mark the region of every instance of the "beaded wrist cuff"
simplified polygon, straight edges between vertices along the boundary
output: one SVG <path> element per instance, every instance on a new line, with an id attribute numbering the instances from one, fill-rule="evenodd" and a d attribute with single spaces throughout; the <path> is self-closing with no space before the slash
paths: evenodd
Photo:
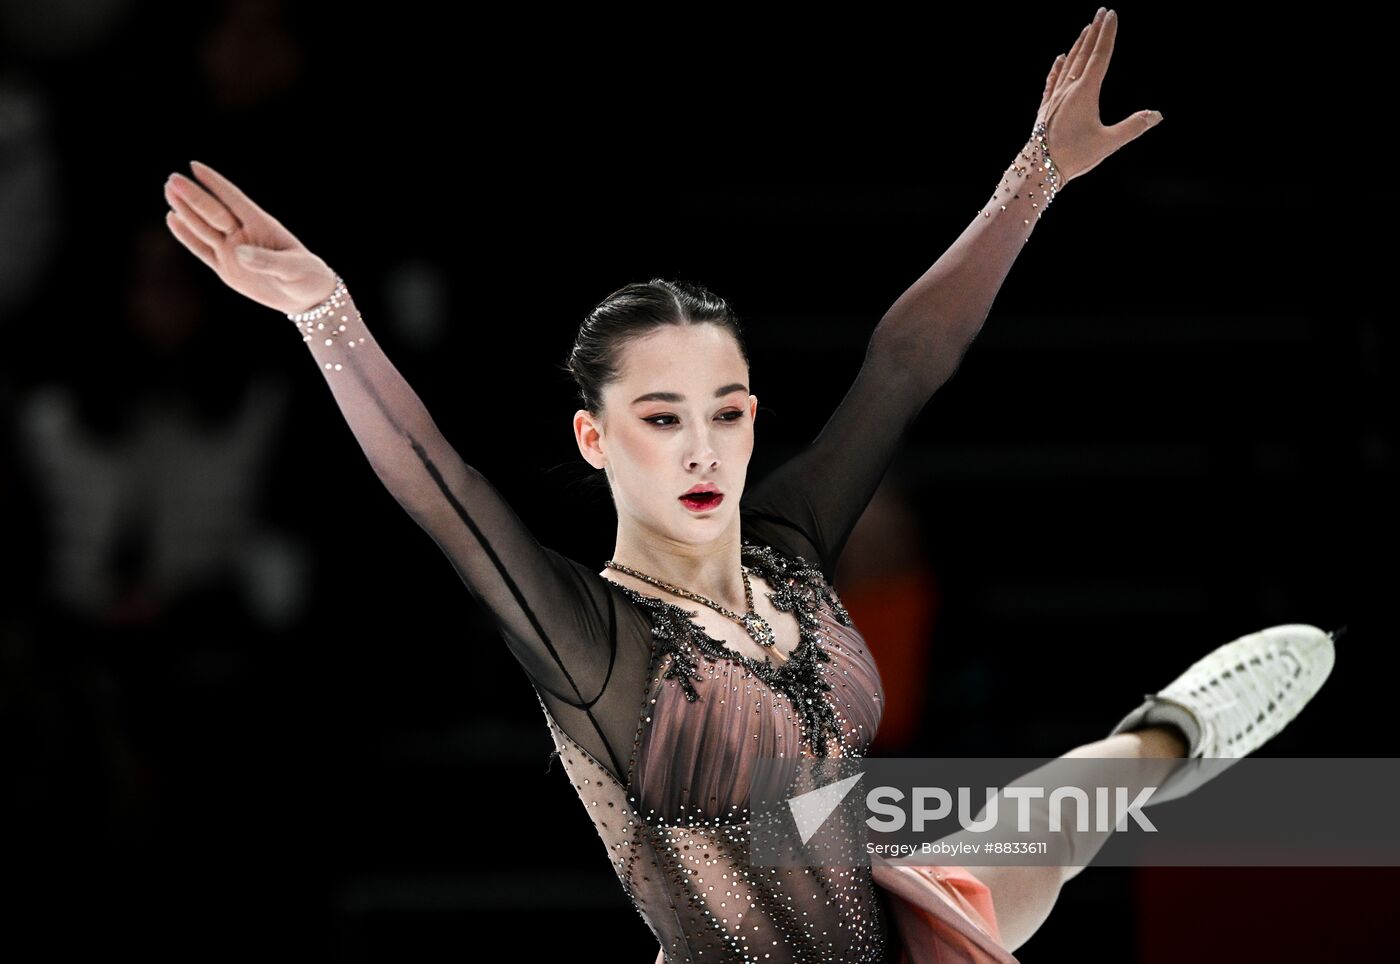
<path id="1" fill-rule="evenodd" d="M 1044 124 L 1037 124 L 1030 138 L 1021 151 L 1021 157 L 1027 162 L 1024 166 L 1014 163 L 1010 166 L 1019 176 L 1019 183 L 1013 184 L 1010 174 L 1005 176 L 989 203 L 998 205 L 1000 211 L 1007 211 L 1007 201 L 1021 198 L 1021 188 L 1026 187 L 1025 193 L 1038 219 L 1054 200 L 1057 190 L 1061 187 L 1059 171 L 1051 158 L 1045 136 L 1046 129 Z M 982 212 L 984 217 L 991 217 L 992 211 L 984 208 Z M 1037 193 L 1043 201 L 1043 205 L 1036 201 Z M 1026 216 L 1024 223 L 1029 225 L 1030 219 Z M 1030 187 L 1024 184 L 1030 180 Z"/>
<path id="2" fill-rule="evenodd" d="M 348 316 L 343 314 L 337 319 L 323 320 L 347 303 L 348 297 L 348 288 L 338 273 L 335 277 L 336 286 L 330 295 L 320 303 L 307 311 L 296 313 L 287 313 L 287 317 L 294 322 L 303 335 L 302 342 L 308 342 L 318 336 L 324 336 L 324 346 L 331 346 L 348 328 Z M 363 335 L 358 338 L 350 337 L 344 343 L 352 348 L 366 340 Z M 344 367 L 341 363 L 325 362 L 324 367 L 328 370 L 340 371 Z"/>
<path id="3" fill-rule="evenodd" d="M 335 278 L 336 283 L 332 292 L 322 302 L 305 312 L 293 313 L 288 313 L 287 317 L 295 322 L 316 321 L 330 313 L 342 305 L 348 292 L 345 284 L 342 278 L 336 273 Z"/>

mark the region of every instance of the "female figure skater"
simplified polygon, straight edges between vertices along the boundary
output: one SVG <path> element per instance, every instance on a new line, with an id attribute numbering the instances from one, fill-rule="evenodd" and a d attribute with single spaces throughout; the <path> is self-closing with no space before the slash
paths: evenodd
<path id="1" fill-rule="evenodd" d="M 1016 257 L 1057 192 L 1162 119 L 1144 110 L 1110 127 L 1098 121 L 1098 94 L 1114 44 L 1116 17 L 1102 8 L 1051 68 L 1031 136 L 1006 170 L 995 194 L 946 253 L 891 307 L 873 332 L 856 381 L 816 441 L 755 486 L 746 485 L 757 409 L 743 336 L 727 304 L 700 286 L 656 279 L 616 290 L 588 315 L 568 359 L 584 404 L 572 417 L 579 451 L 609 482 L 618 518 L 614 556 L 598 571 L 539 544 L 492 485 L 457 453 L 378 345 L 341 278 L 224 176 L 194 161 L 194 180 L 174 173 L 165 186 L 170 231 L 232 289 L 291 318 L 379 479 L 450 560 L 531 679 L 560 755 L 627 894 L 660 943 L 659 961 L 1015 961 L 1011 953 L 1035 932 L 1076 867 L 875 867 L 869 870 L 758 867 L 748 861 L 746 791 L 750 769 L 761 756 L 860 756 L 876 734 L 883 698 L 879 673 L 831 584 L 838 557 L 914 417 L 957 367 Z M 1072 750 L 1069 756 L 1159 758 L 1243 755 L 1279 731 L 1320 686 L 1332 664 L 1331 638 L 1311 626 L 1267 629 L 1224 646 L 1125 717 L 1108 739 Z"/>

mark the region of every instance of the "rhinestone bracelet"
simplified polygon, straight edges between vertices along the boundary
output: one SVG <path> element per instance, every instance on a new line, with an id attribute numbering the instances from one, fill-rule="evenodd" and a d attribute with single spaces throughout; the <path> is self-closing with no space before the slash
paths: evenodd
<path id="1" fill-rule="evenodd" d="M 1044 123 L 1038 123 L 1026 145 L 1021 151 L 1021 155 L 1028 163 L 1022 167 L 1014 162 L 1010 167 L 1015 170 L 1023 181 L 1030 177 L 1037 177 L 1035 184 L 1044 200 L 1044 207 L 1032 199 L 1031 205 L 1037 212 L 1037 220 L 1043 215 L 1044 211 L 1053 201 L 1060 186 L 1059 171 L 1051 158 L 1045 136 L 1046 130 Z M 1000 192 L 994 192 L 991 202 L 998 204 L 1001 211 L 1007 210 L 1006 198 L 999 198 L 999 193 L 1012 193 L 1012 198 L 1019 199 L 1021 193 L 1013 193 L 1013 187 L 1007 174 L 999 186 Z M 1036 195 L 1036 190 L 1027 190 L 1027 195 L 1032 198 Z M 991 211 L 983 209 L 983 217 L 991 217 Z M 1025 218 L 1022 223 L 1029 224 L 1031 219 Z"/>
<path id="2" fill-rule="evenodd" d="M 322 302 L 305 312 L 293 313 L 288 313 L 287 317 L 295 322 L 313 321 L 318 320 L 342 305 L 348 292 L 345 283 L 339 275 L 335 274 L 335 286 L 332 292 Z"/>
<path id="3" fill-rule="evenodd" d="M 348 302 L 348 288 L 338 273 L 335 277 L 336 285 L 331 294 L 319 304 L 305 312 L 287 313 L 287 317 L 294 322 L 303 335 L 302 342 L 308 342 L 324 331 L 324 346 L 331 346 L 340 335 L 348 330 L 348 315 L 341 314 L 338 322 L 332 319 L 329 324 L 323 319 Z M 328 370 L 341 371 L 343 367 L 342 363 L 326 362 L 323 367 Z M 352 337 L 345 342 L 352 348 L 366 340 L 363 335 L 357 339 Z"/>

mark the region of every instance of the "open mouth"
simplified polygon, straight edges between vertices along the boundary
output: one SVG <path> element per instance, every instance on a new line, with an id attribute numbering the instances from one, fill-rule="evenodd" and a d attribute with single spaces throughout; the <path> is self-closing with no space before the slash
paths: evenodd
<path id="1" fill-rule="evenodd" d="M 708 510 L 718 506 L 723 499 L 723 495 L 719 493 L 708 492 L 690 494 L 680 497 L 680 501 L 692 510 Z"/>

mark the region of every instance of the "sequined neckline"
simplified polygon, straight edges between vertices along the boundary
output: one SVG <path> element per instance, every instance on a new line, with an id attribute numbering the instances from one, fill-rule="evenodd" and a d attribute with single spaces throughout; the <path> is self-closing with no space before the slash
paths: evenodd
<path id="1" fill-rule="evenodd" d="M 760 661 L 732 649 L 710 635 L 693 619 L 699 613 L 617 583 L 613 583 L 652 617 L 652 634 L 661 652 L 673 657 L 663 678 L 678 680 L 689 702 L 701 699 L 694 683 L 701 676 L 694 655 L 696 651 L 711 659 L 723 659 L 743 666 L 772 690 L 788 695 L 801 720 L 803 735 L 816 756 L 827 757 L 827 735 L 841 741 L 842 731 L 826 693 L 832 689 L 822 666 L 832 659 L 820 642 L 820 607 L 824 602 L 841 625 L 852 626 L 852 621 L 842 602 L 819 568 L 808 563 L 801 555 L 789 558 L 770 547 L 745 541 L 741 542 L 741 558 L 773 589 L 765 594 L 777 610 L 793 613 L 798 620 L 800 640 L 787 659 L 777 665 L 766 657 Z"/>

